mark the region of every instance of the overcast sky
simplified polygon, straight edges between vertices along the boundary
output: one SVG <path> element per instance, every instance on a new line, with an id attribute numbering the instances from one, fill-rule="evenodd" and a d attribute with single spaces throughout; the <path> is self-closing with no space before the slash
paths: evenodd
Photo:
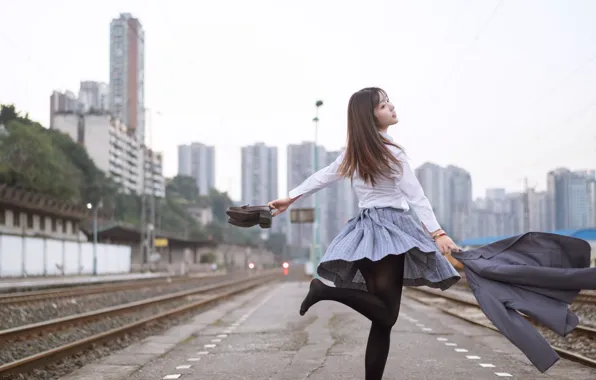
<path id="1" fill-rule="evenodd" d="M 3 17 L 0 22 L 0 103 L 12 103 L 46 125 L 49 120 L 49 97 L 53 89 L 78 91 L 80 80 L 109 81 L 109 24 L 124 11 L 140 19 L 146 34 L 146 106 L 163 114 L 153 117 L 154 147 L 165 154 L 165 175 L 176 175 L 178 144 L 196 141 L 216 146 L 216 186 L 240 198 L 240 146 L 260 141 L 279 147 L 280 195 L 286 191 L 286 145 L 314 139 L 313 117 L 315 100 L 323 99 L 319 140 L 327 149 L 340 149 L 345 140 L 347 102 L 352 93 L 365 86 L 379 86 L 387 90 L 396 107 L 401 122 L 389 131 L 407 150 L 416 167 L 428 160 L 444 166 L 453 164 L 471 171 L 475 196 L 483 195 L 487 187 L 504 187 L 511 191 L 522 190 L 524 177 L 544 190 L 547 170 L 561 165 L 577 170 L 596 167 L 596 1 L 562 0 L 558 1 L 534 0 L 403 1 L 307 0 L 297 1 L 251 0 L 208 1 L 106 0 L 99 2 L 68 0 L 0 0 Z"/>

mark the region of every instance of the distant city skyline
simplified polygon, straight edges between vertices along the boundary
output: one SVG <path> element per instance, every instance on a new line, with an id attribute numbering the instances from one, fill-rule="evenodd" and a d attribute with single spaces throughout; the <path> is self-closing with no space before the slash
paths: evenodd
<path id="1" fill-rule="evenodd" d="M 487 188 L 502 187 L 510 191 L 523 190 L 525 177 L 540 190 L 546 189 L 546 173 L 557 165 L 575 171 L 589 169 L 596 160 L 596 111 L 593 92 L 596 82 L 594 52 L 596 3 L 549 1 L 504 2 L 496 9 L 497 1 L 471 2 L 465 0 L 406 2 L 402 1 L 342 2 L 342 17 L 337 17 L 337 5 L 306 0 L 298 3 L 278 3 L 267 1 L 212 3 L 197 10 L 194 4 L 107 0 L 97 3 L 61 0 L 60 5 L 26 0 L 7 3 L 3 9 L 12 16 L 0 23 L 0 49 L 11 53 L 11 59 L 0 60 L 0 70 L 7 73 L 0 88 L 0 103 L 13 105 L 49 127 L 48 97 L 52 91 L 78 90 L 81 81 L 112 82 L 110 23 L 127 12 L 142 24 L 145 55 L 143 104 L 153 112 L 153 148 L 164 154 L 164 175 L 171 177 L 177 173 L 177 145 L 196 140 L 216 149 L 215 187 L 241 199 L 240 147 L 261 141 L 283 152 L 288 145 L 314 140 L 315 100 L 322 99 L 318 143 L 330 151 L 337 151 L 345 144 L 347 102 L 353 91 L 373 84 L 386 89 L 395 104 L 400 123 L 388 132 L 406 148 L 415 168 L 427 161 L 464 168 L 471 173 L 473 197 L 481 196 Z M 280 153 L 278 186 L 279 194 L 287 194 L 286 156 Z M 23 19 L 34 25 L 35 29 L 21 33 Z M 370 52 L 379 52 L 383 61 L 370 58 Z M 309 19 L 309 28 L 303 28 L 303 19 Z"/>

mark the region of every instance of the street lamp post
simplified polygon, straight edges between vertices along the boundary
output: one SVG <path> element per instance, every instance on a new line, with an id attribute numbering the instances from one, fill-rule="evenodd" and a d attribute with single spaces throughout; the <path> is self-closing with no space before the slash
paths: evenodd
<path id="1" fill-rule="evenodd" d="M 320 220 L 319 193 L 314 193 L 314 212 L 313 235 L 313 243 L 311 249 L 311 260 L 313 267 L 313 277 L 318 278 L 317 269 L 320 258 L 320 227 L 319 229 Z M 314 152 L 314 172 L 318 171 L 318 131 L 319 113 L 319 109 L 323 104 L 323 100 L 317 100 L 315 104 L 316 108 L 316 116 L 312 119 L 315 125 Z"/>
<path id="2" fill-rule="evenodd" d="M 92 203 L 88 203 L 87 206 L 88 209 L 92 210 L 93 214 L 93 275 L 97 275 L 97 230 L 98 228 L 97 224 L 98 212 L 99 204 L 97 207 L 93 207 Z"/>

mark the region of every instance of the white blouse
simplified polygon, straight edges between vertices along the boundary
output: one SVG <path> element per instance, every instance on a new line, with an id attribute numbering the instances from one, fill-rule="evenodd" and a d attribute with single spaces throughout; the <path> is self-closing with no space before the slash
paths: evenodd
<path id="1" fill-rule="evenodd" d="M 430 233 L 441 228 L 437 221 L 431 205 L 424 193 L 423 189 L 409 164 L 409 158 L 402 150 L 393 146 L 388 146 L 390 150 L 401 162 L 403 169 L 401 174 L 396 175 L 390 179 L 382 177 L 377 180 L 374 187 L 366 183 L 359 177 L 353 178 L 353 187 L 359 201 L 359 208 L 372 208 L 391 207 L 407 211 L 411 207 Z M 318 191 L 343 178 L 338 172 L 339 167 L 346 153 L 342 152 L 333 163 L 313 174 L 298 186 L 289 192 L 289 198 L 295 198 L 301 195 L 306 196 L 313 194 Z M 388 140 L 393 141 L 393 138 L 386 133 L 380 133 Z"/>

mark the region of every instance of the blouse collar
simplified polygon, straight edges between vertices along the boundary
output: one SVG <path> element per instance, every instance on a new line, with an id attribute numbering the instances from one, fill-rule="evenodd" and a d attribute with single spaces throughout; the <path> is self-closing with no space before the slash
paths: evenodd
<path id="1" fill-rule="evenodd" d="M 388 140 L 392 142 L 395 140 L 386 132 L 379 132 L 381 135 L 382 136 Z"/>

